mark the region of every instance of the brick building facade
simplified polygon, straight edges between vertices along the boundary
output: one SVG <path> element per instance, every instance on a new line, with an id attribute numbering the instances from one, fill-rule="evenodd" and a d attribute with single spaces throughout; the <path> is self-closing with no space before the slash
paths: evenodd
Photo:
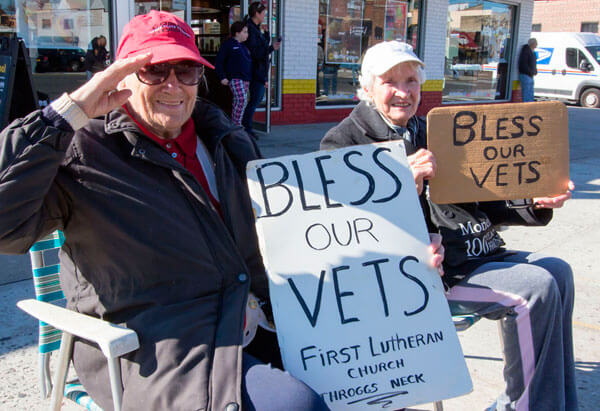
<path id="1" fill-rule="evenodd" d="M 285 0 L 282 10 L 282 24 L 284 41 L 282 51 L 282 78 L 281 91 L 282 95 L 280 107 L 273 109 L 271 115 L 272 124 L 285 124 L 339 121 L 349 114 L 353 105 L 342 107 L 318 107 L 315 102 L 317 55 L 317 27 L 319 16 L 318 1 L 294 0 Z M 445 53 L 447 42 L 448 0 L 427 0 L 422 12 L 419 54 L 426 64 L 427 80 L 422 88 L 422 100 L 418 114 L 423 115 L 433 108 L 442 105 L 442 94 L 445 78 Z M 490 103 L 512 102 L 522 100 L 516 67 L 518 51 L 530 36 L 534 0 L 520 0 L 516 6 L 516 12 L 511 61 L 507 62 L 510 77 L 508 98 Z M 257 112 L 255 118 L 261 121 L 264 117 L 264 112 Z"/>
<path id="2" fill-rule="evenodd" d="M 591 31 L 600 34 L 600 0 L 535 0 L 532 21 L 532 26 L 538 26 L 535 31 L 554 32 L 570 32 Z"/>

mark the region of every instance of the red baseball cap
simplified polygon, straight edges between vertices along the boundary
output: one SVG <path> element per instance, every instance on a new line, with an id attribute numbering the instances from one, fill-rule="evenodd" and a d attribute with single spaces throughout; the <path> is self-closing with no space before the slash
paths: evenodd
<path id="1" fill-rule="evenodd" d="M 134 17 L 124 28 L 117 51 L 116 60 L 143 54 L 151 51 L 153 55 L 151 64 L 166 62 L 176 60 L 191 60 L 214 69 L 214 66 L 201 56 L 195 42 L 195 35 L 190 26 L 181 19 L 173 14 L 162 11 L 153 10 L 146 14 Z"/>

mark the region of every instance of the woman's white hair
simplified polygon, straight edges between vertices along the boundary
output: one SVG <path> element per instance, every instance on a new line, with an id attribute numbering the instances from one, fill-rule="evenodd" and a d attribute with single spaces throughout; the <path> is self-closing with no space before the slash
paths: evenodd
<path id="1" fill-rule="evenodd" d="M 370 90 L 373 84 L 376 75 L 363 65 L 361 68 L 361 73 L 359 79 L 360 88 L 357 89 L 357 96 L 360 100 L 368 102 L 372 102 L 368 94 L 368 90 Z M 400 64 L 408 64 L 417 70 L 418 80 L 421 85 L 426 81 L 426 76 L 425 71 L 422 65 L 415 61 L 408 61 Z"/>

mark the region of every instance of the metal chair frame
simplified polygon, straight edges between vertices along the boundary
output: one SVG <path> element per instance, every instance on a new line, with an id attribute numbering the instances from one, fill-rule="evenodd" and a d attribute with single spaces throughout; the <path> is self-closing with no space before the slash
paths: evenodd
<path id="1" fill-rule="evenodd" d="M 132 330 L 49 303 L 64 298 L 58 279 L 59 265 L 47 265 L 44 258 L 44 251 L 61 247 L 64 242 L 64 235 L 58 231 L 41 239 L 32 246 L 30 253 L 36 293 L 36 298 L 19 301 L 17 306 L 40 321 L 40 348 L 39 381 L 42 395 L 45 399 L 51 393 L 51 410 L 56 411 L 60 410 L 64 393 L 67 374 L 72 355 L 74 336 L 96 343 L 107 359 L 114 410 L 120 411 L 123 393 L 120 366 L 120 357 L 139 348 L 139 341 L 136 333 Z M 50 356 L 60 346 L 53 384 L 50 375 Z M 95 409 L 100 408 L 94 404 Z"/>

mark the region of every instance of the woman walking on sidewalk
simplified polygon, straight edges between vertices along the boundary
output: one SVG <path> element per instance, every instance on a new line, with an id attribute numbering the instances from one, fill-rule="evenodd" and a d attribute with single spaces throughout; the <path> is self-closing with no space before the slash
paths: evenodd
<path id="1" fill-rule="evenodd" d="M 250 5 L 249 12 L 246 20 L 248 27 L 248 38 L 245 43 L 250 52 L 252 61 L 252 73 L 249 90 L 250 95 L 249 100 L 244 112 L 242 123 L 246 130 L 253 138 L 257 139 L 252 128 L 253 117 L 256 109 L 262 100 L 264 96 L 269 66 L 270 55 L 274 50 L 278 50 L 281 43 L 281 39 L 271 45 L 270 35 L 268 31 L 261 30 L 261 26 L 264 21 L 267 12 L 266 8 L 262 3 L 257 1 Z"/>
<path id="2" fill-rule="evenodd" d="M 231 25 L 230 32 L 231 37 L 226 40 L 221 46 L 217 55 L 215 67 L 218 78 L 223 85 L 230 87 L 233 95 L 233 101 L 231 117 L 234 123 L 238 125 L 242 125 L 242 116 L 247 103 L 248 90 L 251 78 L 251 60 L 250 53 L 246 46 L 242 44 L 248 37 L 248 29 L 246 23 L 240 21 L 236 21 Z"/>

